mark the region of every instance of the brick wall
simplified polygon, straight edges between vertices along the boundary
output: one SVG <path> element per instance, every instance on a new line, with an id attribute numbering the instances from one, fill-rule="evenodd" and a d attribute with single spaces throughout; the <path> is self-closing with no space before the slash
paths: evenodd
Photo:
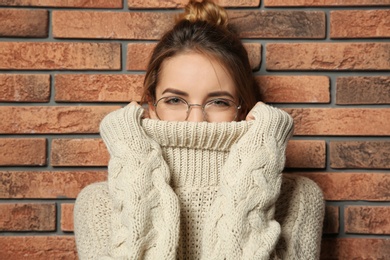
<path id="1" fill-rule="evenodd" d="M 57 0 L 0 0 L 0 251 L 0 259 L 76 259 L 72 213 L 74 200 L 80 190 L 90 183 L 105 180 L 109 156 L 98 134 L 98 124 L 105 115 L 132 100 L 139 100 L 142 89 L 143 74 L 150 51 L 164 31 L 173 24 L 173 16 L 178 13 L 186 0 L 159 1 L 155 0 Z M 249 53 L 251 64 L 266 101 L 284 109 L 293 116 L 296 124 L 295 136 L 288 146 L 286 174 L 295 173 L 309 177 L 322 187 L 327 203 L 321 259 L 388 259 L 390 255 L 390 110 L 390 0 L 220 0 L 219 3 L 228 8 L 232 23 L 236 25 Z"/>

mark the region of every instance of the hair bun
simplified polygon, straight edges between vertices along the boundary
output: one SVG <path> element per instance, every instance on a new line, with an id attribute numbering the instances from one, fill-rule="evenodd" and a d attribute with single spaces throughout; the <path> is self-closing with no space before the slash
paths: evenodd
<path id="1" fill-rule="evenodd" d="M 205 21 L 211 24 L 222 27 L 227 28 L 228 22 L 228 17 L 227 13 L 225 9 L 211 1 L 207 0 L 199 1 L 194 0 L 190 0 L 188 4 L 185 6 L 185 10 L 184 14 L 179 17 L 179 20 L 187 20 L 191 22 L 200 21 Z"/>

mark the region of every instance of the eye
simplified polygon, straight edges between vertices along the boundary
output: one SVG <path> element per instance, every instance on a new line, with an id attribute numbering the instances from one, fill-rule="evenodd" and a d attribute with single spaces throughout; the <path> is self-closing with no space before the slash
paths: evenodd
<path id="1" fill-rule="evenodd" d="M 181 98 L 175 97 L 167 97 L 164 99 L 164 103 L 168 105 L 180 105 L 185 103 Z"/>
<path id="2" fill-rule="evenodd" d="M 209 101 L 207 104 L 211 106 L 224 107 L 229 107 L 233 106 L 233 105 L 232 101 L 225 99 L 216 99 Z"/>

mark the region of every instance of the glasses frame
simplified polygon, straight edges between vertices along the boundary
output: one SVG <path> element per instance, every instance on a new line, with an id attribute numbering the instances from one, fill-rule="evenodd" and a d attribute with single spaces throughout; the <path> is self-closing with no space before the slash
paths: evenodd
<path id="1" fill-rule="evenodd" d="M 207 118 L 206 117 L 205 109 L 206 105 L 216 100 L 226 100 L 234 104 L 236 109 L 236 113 L 234 119 L 233 117 L 232 121 L 235 121 L 238 115 L 239 110 L 241 109 L 241 105 L 237 105 L 236 102 L 233 101 L 229 99 L 223 98 L 216 98 L 208 101 L 202 105 L 203 104 L 191 104 L 189 103 L 184 99 L 180 97 L 174 96 L 168 96 L 166 97 L 162 97 L 155 102 L 154 103 L 153 105 L 155 108 L 156 115 L 159 120 L 162 120 L 158 114 L 157 110 L 157 106 L 160 101 L 164 99 L 171 98 L 176 98 L 181 100 L 182 102 L 183 100 L 186 105 L 187 103 L 186 119 L 185 117 L 184 121 L 187 121 L 188 118 L 191 110 L 191 107 L 197 106 L 202 108 L 203 120 L 208 122 Z"/>

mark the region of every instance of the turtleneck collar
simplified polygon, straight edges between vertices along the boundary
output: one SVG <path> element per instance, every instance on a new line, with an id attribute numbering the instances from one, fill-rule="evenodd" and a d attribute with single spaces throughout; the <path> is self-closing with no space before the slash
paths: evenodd
<path id="1" fill-rule="evenodd" d="M 162 147 L 184 147 L 196 149 L 223 151 L 229 151 L 232 145 L 240 139 L 248 130 L 252 124 L 252 121 L 229 122 L 216 123 L 200 122 L 189 122 L 185 121 L 181 122 L 165 121 L 150 119 L 142 119 L 141 125 L 148 136 L 155 140 Z"/>

